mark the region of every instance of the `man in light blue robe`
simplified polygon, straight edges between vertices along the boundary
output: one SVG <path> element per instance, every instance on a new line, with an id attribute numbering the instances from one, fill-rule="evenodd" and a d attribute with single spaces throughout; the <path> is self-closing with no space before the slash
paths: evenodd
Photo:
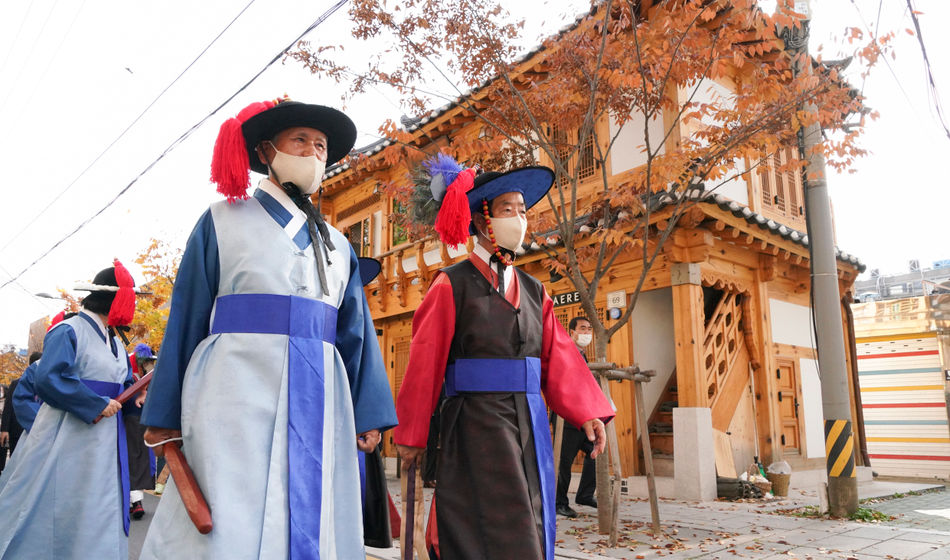
<path id="1" fill-rule="evenodd" d="M 40 407 L 41 402 L 36 394 L 35 385 L 35 372 L 39 365 L 38 361 L 41 357 L 41 353 L 35 352 L 36 357 L 24 371 L 11 395 L 11 405 L 19 423 L 23 427 L 24 433 L 28 432 L 31 428 Z"/>
<path id="2" fill-rule="evenodd" d="M 44 341 L 44 355 L 34 373 L 34 383 L 37 394 L 43 400 L 30 431 L 0 479 L 0 554 L 2 560 L 26 558 L 85 559 L 90 558 L 124 560 L 128 559 L 128 479 L 124 432 L 119 404 L 115 399 L 132 381 L 130 364 L 124 348 L 111 329 L 115 325 L 125 325 L 127 321 L 115 321 L 110 309 L 117 293 L 94 288 L 116 285 L 114 268 L 99 272 L 81 313 L 63 321 L 48 332 Z M 134 310 L 133 295 L 130 309 L 125 316 L 129 320 Z M 101 422 L 92 423 L 101 414 Z"/>
<path id="3" fill-rule="evenodd" d="M 144 544 L 141 558 L 244 558 L 345 559 L 364 558 L 357 449 L 370 452 L 380 441 L 380 432 L 397 424 L 392 396 L 363 289 L 355 253 L 344 236 L 324 222 L 308 197 L 317 190 L 325 164 L 346 156 L 355 139 L 355 127 L 345 115 L 327 107 L 282 101 L 253 104 L 221 127 L 212 165 L 212 178 L 229 200 L 216 203 L 200 218 L 187 243 L 172 296 L 169 320 L 141 420 L 150 445 L 181 436 L 182 450 L 210 507 L 214 529 L 201 536 L 188 518 L 173 480 L 167 484 Z M 245 193 L 248 167 L 267 175 L 248 199 Z"/>

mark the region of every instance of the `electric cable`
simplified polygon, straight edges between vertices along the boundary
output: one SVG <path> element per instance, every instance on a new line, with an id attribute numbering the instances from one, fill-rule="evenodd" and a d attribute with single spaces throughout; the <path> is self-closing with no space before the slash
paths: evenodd
<path id="1" fill-rule="evenodd" d="M 5 108 L 8 100 L 16 89 L 23 71 L 28 66 L 33 55 L 36 51 L 36 47 L 45 30 L 51 16 L 57 5 L 59 0 L 55 0 L 47 14 L 39 31 L 29 49 L 27 55 L 24 59 L 14 79 L 10 81 L 10 88 L 6 95 L 0 103 L 0 114 Z"/>
<path id="2" fill-rule="evenodd" d="M 907 0 L 907 6 L 916 31 L 916 35 L 921 49 L 928 81 L 928 93 L 933 99 L 933 103 L 939 120 L 948 138 L 950 138 L 950 129 L 947 124 L 943 112 L 939 94 L 932 71 L 931 64 L 926 47 L 923 40 L 919 21 L 911 0 Z"/>
<path id="3" fill-rule="evenodd" d="M 279 52 L 242 86 L 212 111 L 187 130 L 176 139 L 124 187 L 108 202 L 91 216 L 83 221 L 74 229 L 51 246 L 36 259 L 15 275 L 1 285 L 0 290 L 15 281 L 53 251 L 113 205 L 118 199 L 134 186 L 136 182 L 169 153 L 248 87 L 300 40 L 321 24 L 347 2 L 347 0 L 339 0 L 319 17 L 297 37 Z"/>
<path id="4" fill-rule="evenodd" d="M 168 84 L 130 124 L 85 168 L 37 214 L 0 248 L 0 252 L 6 249 L 21 236 L 42 216 L 68 191 L 138 122 L 190 68 L 194 65 L 256 0 L 251 0 L 188 65 L 172 82 Z"/>
<path id="5" fill-rule="evenodd" d="M 0 64 L 0 75 L 4 71 L 9 60 L 18 41 L 23 28 L 28 18 L 33 6 L 35 0 L 31 0 L 24 15 L 24 17 L 19 26 L 16 34 L 13 39 L 10 51 L 7 54 L 2 64 Z"/>

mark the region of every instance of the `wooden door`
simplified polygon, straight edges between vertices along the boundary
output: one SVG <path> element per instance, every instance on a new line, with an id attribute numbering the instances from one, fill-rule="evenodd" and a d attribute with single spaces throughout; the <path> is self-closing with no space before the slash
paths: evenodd
<path id="1" fill-rule="evenodd" d="M 389 336 L 390 343 L 386 353 L 388 358 L 388 368 L 391 379 L 394 401 L 398 396 L 408 364 L 411 336 L 408 330 L 397 328 L 401 325 L 395 324 Z M 393 438 L 393 431 L 389 430 L 384 436 L 384 447 L 383 452 L 385 456 L 393 457 L 397 455 Z"/>
<path id="2" fill-rule="evenodd" d="M 777 406 L 779 410 L 781 422 L 780 443 L 785 453 L 800 453 L 801 437 L 801 431 L 799 411 L 798 382 L 798 374 L 795 361 L 787 358 L 777 358 L 776 362 L 777 390 Z"/>

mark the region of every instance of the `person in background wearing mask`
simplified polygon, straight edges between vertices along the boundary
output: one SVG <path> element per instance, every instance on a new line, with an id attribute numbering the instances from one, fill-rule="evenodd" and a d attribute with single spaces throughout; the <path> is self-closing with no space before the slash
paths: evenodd
<path id="1" fill-rule="evenodd" d="M 439 206 L 434 225 L 443 243 L 456 246 L 476 234 L 475 248 L 467 259 L 439 271 L 413 318 L 413 333 L 408 364 L 397 402 L 400 424 L 393 433 L 404 465 L 417 464 L 426 446 L 430 419 L 444 385 L 437 481 L 427 541 L 430 551 L 450 559 L 483 558 L 553 559 L 555 530 L 554 467 L 544 398 L 552 409 L 583 429 L 597 456 L 605 446 L 604 423 L 615 415 L 570 338 L 555 318 L 552 301 L 539 281 L 511 265 L 527 230 L 526 210 L 542 199 L 553 184 L 554 173 L 546 167 L 524 167 L 504 173 L 477 173 L 475 168 L 464 169 L 442 153 L 424 164 L 430 179 L 417 178 L 417 193 Z"/>
<path id="2" fill-rule="evenodd" d="M 575 499 L 575 503 L 596 508 L 597 502 L 594 494 L 596 489 L 596 467 L 592 456 L 593 446 L 580 430 L 569 422 L 564 422 L 561 451 L 559 460 L 556 505 L 557 514 L 570 518 L 577 517 L 577 512 L 570 507 L 567 494 L 571 479 L 571 467 L 577 453 L 582 450 L 585 454 L 581 478 Z M 592 329 L 590 321 L 584 316 L 573 317 L 569 324 L 569 333 L 571 338 L 585 361 L 587 360 L 585 349 L 589 346 L 592 340 Z"/>
<path id="3" fill-rule="evenodd" d="M 344 236 L 326 223 L 310 197 L 318 191 L 327 163 L 335 163 L 348 154 L 356 138 L 356 126 L 338 109 L 284 100 L 253 103 L 222 124 L 212 158 L 211 177 L 227 200 L 212 204 L 199 221 L 187 242 L 173 291 L 168 322 L 141 419 L 149 445 L 182 440 L 182 450 L 211 509 L 215 528 L 207 535 L 198 533 L 189 518 L 172 479 L 168 481 L 144 542 L 140 559 L 364 558 L 358 451 L 373 452 L 383 431 L 397 424 L 392 396 L 364 292 L 356 254 Z M 265 175 L 249 197 L 250 169 Z"/>

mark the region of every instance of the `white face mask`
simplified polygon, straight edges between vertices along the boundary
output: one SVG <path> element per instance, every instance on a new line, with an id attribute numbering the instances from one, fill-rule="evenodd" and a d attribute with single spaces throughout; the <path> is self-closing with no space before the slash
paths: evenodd
<path id="1" fill-rule="evenodd" d="M 495 237 L 498 246 L 515 252 L 520 247 L 526 233 L 527 227 L 527 219 L 520 216 L 514 216 L 506 218 L 491 218 L 491 224 Z"/>
<path id="2" fill-rule="evenodd" d="M 592 341 L 592 334 L 586 333 L 579 333 L 575 336 L 577 337 L 575 341 L 577 345 L 583 348 L 587 347 Z"/>
<path id="3" fill-rule="evenodd" d="M 319 189 L 325 169 L 325 162 L 320 160 L 315 156 L 295 156 L 280 151 L 271 143 L 275 153 L 273 160 L 270 165 L 270 169 L 280 183 L 290 182 L 297 186 L 300 191 L 309 196 Z"/>

